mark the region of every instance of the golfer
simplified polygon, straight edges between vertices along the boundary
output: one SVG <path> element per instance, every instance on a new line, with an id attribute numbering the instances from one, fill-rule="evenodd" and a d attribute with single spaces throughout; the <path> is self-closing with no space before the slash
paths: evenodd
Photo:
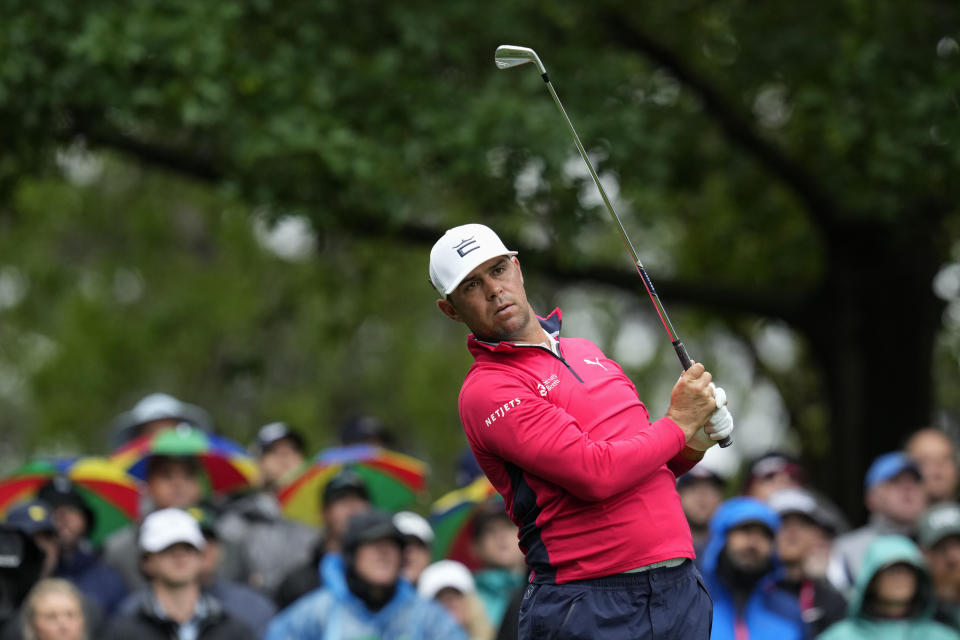
<path id="1" fill-rule="evenodd" d="M 468 348 L 475 358 L 459 395 L 459 410 L 466 436 L 479 464 L 504 500 L 508 513 L 519 528 L 519 543 L 532 574 L 520 611 L 520 638 L 607 638 L 708 639 L 713 605 L 695 565 L 692 539 L 675 486 L 677 477 L 692 468 L 710 446 L 732 432 L 733 424 L 721 389 L 714 390 L 710 375 L 699 362 L 685 371 L 672 390 L 667 416 L 652 422 L 635 388 L 619 366 L 586 339 L 559 338 L 561 310 L 539 319 L 527 301 L 520 262 L 489 227 L 470 223 L 447 231 L 431 249 L 429 279 L 442 297 L 436 303 L 444 315 L 469 327 Z"/>

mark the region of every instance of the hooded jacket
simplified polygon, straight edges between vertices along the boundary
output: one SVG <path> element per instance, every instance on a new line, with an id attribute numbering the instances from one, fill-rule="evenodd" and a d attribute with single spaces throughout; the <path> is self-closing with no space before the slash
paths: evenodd
<path id="1" fill-rule="evenodd" d="M 691 534 L 676 490 L 676 478 L 696 464 L 680 455 L 687 441 L 681 428 L 667 416 L 653 422 L 628 376 L 590 340 L 559 337 L 561 315 L 559 308 L 539 322 L 546 332 L 558 339 L 559 355 L 543 346 L 483 342 L 469 335 L 468 347 L 475 360 L 466 377 L 459 396 L 459 411 L 467 439 L 481 468 L 504 499 L 509 516 L 519 528 L 520 545 L 535 582 L 557 584 L 615 574 L 667 559 L 694 557 Z"/>
<path id="2" fill-rule="evenodd" d="M 732 588 L 720 578 L 718 567 L 726 542 L 728 532 L 735 527 L 752 522 L 762 523 L 775 533 L 779 528 L 779 519 L 775 512 L 763 503 L 752 498 L 737 497 L 727 501 L 718 508 L 710 522 L 710 538 L 702 559 L 702 573 L 714 604 L 711 640 L 731 640 L 742 636 L 737 634 L 737 628 L 745 628 L 749 638 L 774 638 L 778 640 L 800 640 L 808 637 L 798 602 L 795 597 L 775 586 L 778 568 L 775 562 L 771 571 L 759 579 L 749 596 L 743 609 L 738 612 Z"/>
<path id="3" fill-rule="evenodd" d="M 922 554 L 913 542 L 902 536 L 880 536 L 871 544 L 866 553 L 862 568 L 857 577 L 849 607 L 849 616 L 828 628 L 819 638 L 826 640 L 957 640 L 960 636 L 956 631 L 933 620 L 933 616 L 936 605 L 931 581 Z M 912 616 L 904 619 L 883 619 L 870 616 L 865 609 L 868 586 L 880 570 L 896 563 L 905 563 L 917 569 L 919 578 L 916 608 Z"/>
<path id="4" fill-rule="evenodd" d="M 383 608 L 375 612 L 370 611 L 361 600 L 348 589 L 344 561 L 339 554 L 329 553 L 323 556 L 320 567 L 324 587 L 307 594 L 276 616 L 268 629 L 264 640 L 365 640 L 371 638 L 386 640 L 468 640 L 466 634 L 438 603 L 420 598 L 411 585 L 402 579 L 398 581 L 394 596 Z"/>

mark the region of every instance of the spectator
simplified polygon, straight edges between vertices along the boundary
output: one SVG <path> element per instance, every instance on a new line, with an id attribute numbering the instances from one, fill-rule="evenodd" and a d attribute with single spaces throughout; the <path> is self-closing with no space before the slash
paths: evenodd
<path id="1" fill-rule="evenodd" d="M 69 581 L 96 604 L 105 617 L 110 617 L 127 594 L 127 589 L 121 575 L 102 561 L 87 536 L 95 524 L 95 516 L 69 479 L 58 475 L 38 491 L 38 498 L 52 507 L 51 520 L 57 536 L 57 559 L 52 575 Z"/>
<path id="2" fill-rule="evenodd" d="M 494 498 L 479 506 L 473 520 L 472 541 L 472 549 L 481 566 L 474 575 L 478 593 L 491 623 L 495 626 L 500 625 L 513 592 L 525 582 L 527 576 L 523 555 L 517 544 L 518 528 L 509 517 L 501 500 Z"/>
<path id="3" fill-rule="evenodd" d="M 260 473 L 263 484 L 260 489 L 238 497 L 227 505 L 218 523 L 218 531 L 223 540 L 238 549 L 249 572 L 248 583 L 273 598 L 282 581 L 288 574 L 308 561 L 317 542 L 318 534 L 316 529 L 286 519 L 274 489 L 304 464 L 304 440 L 301 434 L 280 421 L 265 425 L 259 430 L 256 444 Z"/>
<path id="4" fill-rule="evenodd" d="M 461 453 L 457 460 L 455 476 L 455 480 L 457 488 L 462 488 L 469 485 L 478 478 L 484 475 L 471 448 L 467 447 Z"/>
<path id="5" fill-rule="evenodd" d="M 832 515 L 811 492 L 801 489 L 782 489 L 770 495 L 769 505 L 780 516 L 781 524 L 776 536 L 776 553 L 784 569 L 776 585 L 797 598 L 804 619 L 811 631 L 811 637 L 820 634 L 829 626 L 845 616 L 848 601 L 825 578 L 831 543 L 839 524 Z"/>
<path id="6" fill-rule="evenodd" d="M 401 511 L 393 516 L 394 524 L 404 537 L 404 554 L 402 574 L 404 579 L 416 586 L 419 578 L 424 569 L 432 562 L 432 547 L 434 539 L 434 532 L 428 521 L 418 514 L 408 511 Z"/>
<path id="7" fill-rule="evenodd" d="M 440 605 L 417 596 L 412 586 L 400 578 L 403 538 L 393 523 L 389 514 L 376 510 L 370 510 L 352 517 L 343 540 L 342 553 L 327 553 L 322 560 L 323 587 L 305 596 L 277 616 L 269 626 L 266 640 L 312 640 L 316 638 L 377 638 L 388 640 L 415 637 L 425 640 L 466 640 L 466 635 Z"/>
<path id="8" fill-rule="evenodd" d="M 215 524 L 215 515 L 212 509 L 205 507 L 198 507 L 187 510 L 198 522 L 204 541 L 199 579 L 202 590 L 215 598 L 220 603 L 227 614 L 246 625 L 258 639 L 262 637 L 271 618 L 277 612 L 273 601 L 245 584 L 223 578 L 217 574 L 223 551 Z M 144 587 L 125 600 L 121 606 L 120 613 L 124 615 L 132 614 L 149 601 L 151 592 L 148 587 Z"/>
<path id="9" fill-rule="evenodd" d="M 958 475 L 957 451 L 953 442 L 943 431 L 932 428 L 925 428 L 917 431 L 908 439 L 905 449 L 907 453 L 916 463 L 921 473 L 924 489 L 931 504 L 953 501 L 957 498 Z"/>
<path id="10" fill-rule="evenodd" d="M 919 549 L 908 539 L 902 536 L 877 536 L 871 543 L 865 555 L 862 568 L 857 578 L 847 617 L 829 628 L 820 638 L 824 640 L 898 640 L 909 638 L 928 640 L 955 640 L 959 637 L 957 632 L 933 620 L 935 604 L 929 576 Z"/>
<path id="11" fill-rule="evenodd" d="M 866 525 L 838 537 L 834 542 L 827 577 L 839 590 L 849 596 L 863 561 L 866 550 L 875 537 L 888 534 L 913 535 L 918 520 L 926 506 L 926 497 L 923 490 L 919 468 L 904 452 L 892 452 L 879 456 L 869 467 L 865 479 L 865 503 L 870 516 Z"/>
<path id="12" fill-rule="evenodd" d="M 147 463 L 146 478 L 146 493 L 141 513 L 148 513 L 156 509 L 177 508 L 185 508 L 197 504 L 202 497 L 201 468 L 196 458 L 189 456 L 178 456 L 152 455 Z M 105 562 L 122 576 L 129 590 L 133 591 L 145 585 L 140 569 L 136 526 L 129 526 L 114 532 L 105 540 L 103 557 Z"/>
<path id="13" fill-rule="evenodd" d="M 806 628 L 795 596 L 775 586 L 775 572 L 777 564 L 774 552 L 774 537 L 780 525 L 778 515 L 763 502 L 750 497 L 735 497 L 720 506 L 711 521 L 710 528 L 711 535 L 703 559 L 703 575 L 713 602 L 713 615 L 711 640 L 723 640 L 737 638 L 775 638 L 779 640 L 801 639 L 806 637 Z"/>
<path id="14" fill-rule="evenodd" d="M 247 626 L 228 615 L 216 598 L 201 591 L 202 553 L 205 543 L 197 521 L 182 509 L 168 508 L 153 512 L 145 518 L 139 534 L 142 568 L 149 581 L 148 593 L 136 611 L 120 618 L 111 625 L 106 636 L 109 640 L 146 640 L 176 638 L 191 638 L 197 640 L 252 640 L 254 636 Z"/>
<path id="15" fill-rule="evenodd" d="M 25 640 L 87 640 L 88 636 L 81 595 L 76 587 L 66 580 L 55 578 L 47 578 L 41 580 L 33 587 L 25 598 L 21 614 L 22 636 Z"/>
<path id="16" fill-rule="evenodd" d="M 960 507 L 955 503 L 941 503 L 930 508 L 922 515 L 918 528 L 918 543 L 926 558 L 939 606 L 938 619 L 960 630 Z"/>
<path id="17" fill-rule="evenodd" d="M 208 413 L 198 406 L 183 402 L 172 396 L 162 393 L 152 393 L 142 398 L 132 409 L 117 416 L 111 428 L 111 447 L 116 448 L 140 436 L 156 432 L 165 428 L 174 427 L 181 422 L 185 422 L 196 428 L 206 431 L 213 431 L 213 425 Z"/>
<path id="18" fill-rule="evenodd" d="M 276 600 L 279 608 L 283 609 L 305 594 L 321 586 L 320 562 L 326 553 L 340 551 L 341 541 L 351 517 L 370 509 L 371 505 L 368 491 L 365 482 L 357 473 L 348 468 L 341 471 L 327 482 L 322 493 L 322 504 L 323 530 L 310 558 L 298 568 L 289 573 L 281 582 L 276 593 Z"/>
<path id="19" fill-rule="evenodd" d="M 420 596 L 428 600 L 435 600 L 441 604 L 454 619 L 467 633 L 471 640 L 493 640 L 494 630 L 487 618 L 484 608 L 476 593 L 475 583 L 469 569 L 461 563 L 450 560 L 441 560 L 424 569 L 418 589 Z"/>
<path id="20" fill-rule="evenodd" d="M 806 472 L 796 459 L 782 452 L 768 452 L 756 458 L 749 464 L 747 477 L 744 488 L 743 494 L 765 502 L 774 491 L 786 488 L 806 488 L 808 483 Z"/>
<path id="21" fill-rule="evenodd" d="M 389 448 L 393 446 L 393 438 L 382 421 L 373 415 L 362 414 L 348 418 L 341 426 L 340 433 L 341 444 L 346 446 L 363 444 Z"/>
<path id="22" fill-rule="evenodd" d="M 726 482 L 716 473 L 705 466 L 701 463 L 677 479 L 677 489 L 684 514 L 690 527 L 696 555 L 699 561 L 709 536 L 709 522 L 714 512 L 724 500 Z"/>

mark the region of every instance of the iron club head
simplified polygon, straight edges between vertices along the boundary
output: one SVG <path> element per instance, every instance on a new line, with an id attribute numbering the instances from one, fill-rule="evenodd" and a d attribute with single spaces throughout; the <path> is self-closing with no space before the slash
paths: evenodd
<path id="1" fill-rule="evenodd" d="M 497 47 L 495 54 L 495 63 L 499 69 L 505 69 L 531 62 L 535 64 L 541 74 L 546 74 L 545 67 L 534 50 L 530 48 L 512 45 L 502 45 Z"/>

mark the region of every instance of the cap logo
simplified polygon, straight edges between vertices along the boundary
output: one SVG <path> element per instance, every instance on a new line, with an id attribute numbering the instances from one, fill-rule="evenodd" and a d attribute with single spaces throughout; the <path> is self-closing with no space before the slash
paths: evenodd
<path id="1" fill-rule="evenodd" d="M 28 514 L 31 519 L 36 522 L 39 522 L 44 520 L 46 516 L 46 511 L 44 507 L 37 505 L 33 505 L 28 508 Z"/>
<path id="2" fill-rule="evenodd" d="M 473 236 L 463 240 L 459 244 L 454 246 L 454 248 L 461 258 L 466 256 L 469 253 L 480 248 L 480 247 L 476 240 L 475 240 Z"/>

